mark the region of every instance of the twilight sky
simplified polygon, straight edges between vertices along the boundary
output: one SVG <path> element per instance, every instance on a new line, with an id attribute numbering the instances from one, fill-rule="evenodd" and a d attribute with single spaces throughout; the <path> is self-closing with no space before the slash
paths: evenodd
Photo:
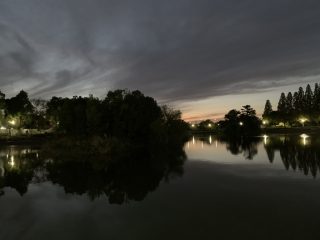
<path id="1" fill-rule="evenodd" d="M 0 89 L 9 96 L 15 95 L 21 88 L 28 91 L 31 97 L 49 98 L 53 95 L 66 96 L 93 94 L 102 98 L 107 90 L 119 88 L 138 89 L 146 94 L 154 97 L 161 103 L 166 103 L 181 109 L 185 119 L 210 118 L 221 117 L 228 109 L 239 108 L 245 104 L 251 104 L 260 114 L 266 99 L 270 99 L 275 108 L 280 92 L 294 90 L 300 85 L 304 86 L 308 83 L 320 82 L 320 0 L 144 0 L 0 0 Z"/>

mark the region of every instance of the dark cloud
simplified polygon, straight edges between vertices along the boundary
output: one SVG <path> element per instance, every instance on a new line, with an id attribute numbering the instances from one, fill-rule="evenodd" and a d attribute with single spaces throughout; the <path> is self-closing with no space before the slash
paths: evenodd
<path id="1" fill-rule="evenodd" d="M 36 56 L 35 52 L 31 45 L 20 35 L 12 29 L 5 25 L 0 23 L 0 75 L 2 84 L 7 83 L 12 78 L 22 78 L 28 76 L 33 73 L 32 65 Z"/>
<path id="2" fill-rule="evenodd" d="M 93 93 L 100 95 L 108 88 L 120 88 L 139 89 L 163 101 L 175 101 L 199 99 L 214 96 L 249 93 L 279 86 L 287 86 L 307 81 L 308 77 L 320 75 L 320 2 L 316 0 L 297 1 L 287 0 L 245 0 L 241 1 L 235 0 L 177 0 L 173 1 L 139 0 L 135 1 L 123 0 L 28 0 L 3 0 L 0 4 L 0 82 L 5 85 L 9 81 L 24 85 L 30 81 L 30 92 L 35 96 L 50 96 L 54 94 L 69 95 Z"/>

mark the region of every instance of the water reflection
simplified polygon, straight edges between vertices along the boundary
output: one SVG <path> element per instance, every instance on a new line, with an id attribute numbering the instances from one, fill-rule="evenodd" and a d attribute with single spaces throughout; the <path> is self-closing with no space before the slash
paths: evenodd
<path id="1" fill-rule="evenodd" d="M 64 191 L 69 194 L 86 195 L 92 200 L 102 196 L 106 197 L 110 203 L 122 204 L 132 200 L 141 201 L 151 192 L 158 188 L 160 182 L 183 176 L 186 155 L 182 147 L 166 149 L 151 150 L 147 148 L 142 148 L 121 152 L 114 161 L 106 161 L 100 158 L 88 160 L 80 156 L 76 159 L 71 159 L 48 155 L 36 148 L 18 146 L 20 147 L 4 147 L 0 149 L 0 195 L 4 195 L 7 187 L 13 188 L 22 196 L 27 193 L 29 184 L 34 183 L 42 183 L 48 181 L 63 187 Z M 211 158 L 220 159 L 220 162 L 232 161 L 228 163 L 238 164 L 241 159 L 247 163 L 253 164 L 260 161 L 264 164 L 283 165 L 288 170 L 300 171 L 306 175 L 316 177 L 320 169 L 320 137 L 302 135 L 292 136 L 265 136 L 249 139 L 220 139 L 212 135 L 208 136 L 193 136 L 185 147 L 189 157 L 193 159 L 200 159 Z"/>
<path id="2" fill-rule="evenodd" d="M 51 158 L 38 149 L 15 147 L 0 149 L 0 191 L 1 195 L 5 195 L 5 188 L 10 187 L 14 189 L 22 196 L 28 191 L 28 185 L 31 183 L 40 183 L 48 181 L 63 187 L 66 193 L 81 195 L 86 194 L 92 200 L 105 195 L 110 203 L 122 204 L 131 200 L 140 201 L 144 199 L 148 193 L 154 191 L 159 185 L 160 181 L 169 181 L 174 178 L 179 177 L 183 175 L 183 167 L 186 157 L 185 153 L 181 147 L 167 149 L 157 153 L 143 148 L 135 149 L 118 156 L 114 161 L 104 161 L 103 159 L 87 160 L 80 157 L 77 159 Z"/>
<path id="3" fill-rule="evenodd" d="M 216 159 L 218 155 L 222 160 L 226 151 L 236 156 L 241 156 L 242 154 L 243 159 L 249 160 L 253 160 L 257 157 L 262 162 L 264 158 L 262 153 L 265 152 L 270 163 L 279 162 L 288 170 L 300 171 L 307 175 L 311 175 L 315 178 L 320 170 L 320 138 L 316 136 L 309 136 L 303 133 L 302 135 L 280 136 L 275 135 L 271 136 L 264 135 L 260 137 L 253 138 L 225 139 L 218 138 L 214 136 L 194 136 L 192 140 L 196 145 L 187 151 L 189 155 L 201 155 L 202 158 L 210 159 L 211 158 Z M 240 159 L 234 159 L 232 163 L 238 164 Z M 213 150 L 218 147 L 219 142 L 219 150 Z M 217 162 L 223 163 L 221 160 Z"/>
<path id="4" fill-rule="evenodd" d="M 3 187 L 10 187 L 16 189 L 18 193 L 22 196 L 27 192 L 28 185 L 33 179 L 33 173 L 36 169 L 34 164 L 38 161 L 37 149 L 27 148 L 13 147 L 9 147 L 0 149 L 0 194 L 2 195 L 4 194 Z"/>
<path id="5" fill-rule="evenodd" d="M 257 146 L 260 141 L 261 143 L 261 138 L 239 138 L 235 139 L 219 138 L 210 135 L 208 136 L 193 136 L 192 140 L 194 145 L 200 142 L 202 150 L 206 144 L 206 146 L 208 146 L 218 148 L 218 143 L 225 145 L 226 148 L 231 154 L 236 155 L 241 154 L 243 155 L 245 159 L 253 159 L 256 154 L 258 153 Z"/>
<path id="6" fill-rule="evenodd" d="M 268 144 L 264 145 L 270 162 L 274 161 L 275 152 L 279 151 L 282 162 L 286 169 L 289 170 L 291 169 L 296 171 L 297 170 L 302 171 L 306 175 L 310 174 L 314 177 L 316 177 L 320 169 L 320 140 L 314 137 L 314 141 L 311 141 L 311 138 L 303 136 L 304 137 L 299 136 L 295 137 L 283 137 L 282 139 L 274 138 Z"/>

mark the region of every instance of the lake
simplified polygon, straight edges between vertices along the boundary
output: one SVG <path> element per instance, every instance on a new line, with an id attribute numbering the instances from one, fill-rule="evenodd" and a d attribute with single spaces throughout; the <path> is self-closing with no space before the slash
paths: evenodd
<path id="1" fill-rule="evenodd" d="M 320 222 L 320 183 L 319 179 L 320 155 L 320 137 L 303 135 L 280 136 L 263 136 L 248 140 L 240 139 L 236 141 L 218 140 L 215 136 L 205 135 L 192 137 L 184 146 L 185 154 L 180 152 L 174 157 L 180 161 L 172 161 L 140 168 L 128 167 L 133 165 L 105 166 L 99 161 L 91 165 L 84 161 L 56 163 L 51 157 L 41 158 L 41 152 L 36 147 L 24 146 L 3 146 L 0 151 L 0 239 L 8 240 L 65 239 L 234 239 L 320 239 L 318 227 Z"/>

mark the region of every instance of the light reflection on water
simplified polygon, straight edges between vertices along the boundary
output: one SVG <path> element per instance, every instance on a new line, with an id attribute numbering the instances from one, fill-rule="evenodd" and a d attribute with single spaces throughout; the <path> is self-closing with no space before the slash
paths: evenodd
<path id="1" fill-rule="evenodd" d="M 55 163 L 53 159 L 42 161 L 41 151 L 30 147 L 3 147 L 0 151 L 0 239 L 143 239 L 242 239 L 319 239 L 320 235 L 317 227 L 320 220 L 320 182 L 312 180 L 319 170 L 320 139 L 315 136 L 304 138 L 300 136 L 263 136 L 249 140 L 240 139 L 232 141 L 221 140 L 213 135 L 192 137 L 184 146 L 189 160 L 172 165 L 172 162 L 160 169 L 150 168 L 137 168 L 121 166 L 113 172 L 100 172 L 104 167 L 99 165 L 91 166 L 82 163 L 62 162 Z M 175 175 L 174 181 L 168 184 L 171 174 L 168 175 L 168 168 Z M 290 178 L 291 175 L 299 175 L 299 178 Z M 260 177 L 264 174 L 268 174 L 268 178 Z"/>
<path id="2" fill-rule="evenodd" d="M 263 164 L 267 167 L 277 168 L 298 171 L 302 172 L 306 175 L 311 175 L 316 178 L 320 168 L 320 138 L 316 136 L 309 136 L 305 134 L 299 135 L 262 135 L 262 136 L 249 139 L 243 139 L 224 140 L 212 135 L 194 136 L 192 138 L 186 145 L 185 149 L 189 160 L 194 161 L 206 161 L 223 164 Z"/>

